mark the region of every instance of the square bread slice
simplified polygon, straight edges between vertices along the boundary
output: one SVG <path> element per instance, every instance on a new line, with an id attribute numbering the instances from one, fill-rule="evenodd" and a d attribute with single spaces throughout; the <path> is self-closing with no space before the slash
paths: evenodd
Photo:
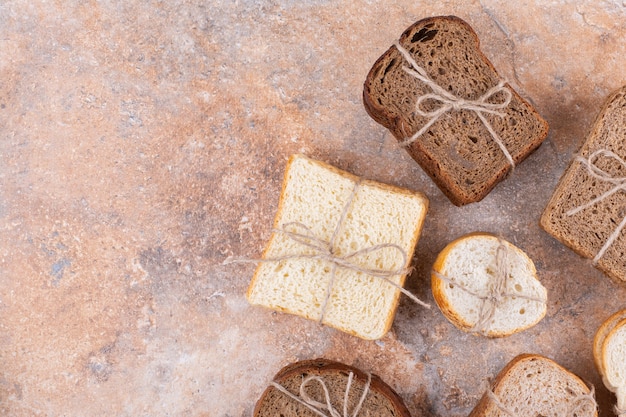
<path id="1" fill-rule="evenodd" d="M 410 414 L 399 395 L 375 374 L 367 374 L 359 369 L 337 362 L 321 359 L 297 362 L 287 366 L 277 373 L 272 383 L 263 393 L 257 403 L 253 413 L 253 417 L 313 417 L 324 415 L 395 417 L 410 417 Z M 329 401 L 333 411 L 327 409 Z M 324 390 L 325 386 L 327 390 L 327 399 Z"/>
<path id="2" fill-rule="evenodd" d="M 274 230 L 250 284 L 247 296 L 250 303 L 301 316 L 366 339 L 378 339 L 388 331 L 393 320 L 408 267 L 420 234 L 428 206 L 428 199 L 420 193 L 363 179 L 324 163 L 295 154 L 289 160 L 285 175 L 278 211 L 275 218 Z M 384 278 L 374 276 L 373 269 L 391 275 Z"/>
<path id="3" fill-rule="evenodd" d="M 464 104 L 459 100 L 474 101 L 484 99 L 482 104 L 501 114 L 496 114 L 464 108 L 450 108 L 436 118 L 416 112 L 418 107 L 425 113 L 438 111 L 446 104 L 440 99 L 428 98 L 418 104 L 418 98 L 432 96 L 433 88 L 406 71 L 416 70 L 395 45 L 389 48 L 374 64 L 367 76 L 364 85 L 363 98 L 365 109 L 374 120 L 390 130 L 399 142 L 404 142 L 426 127 L 426 131 L 409 144 L 403 144 L 408 152 L 456 206 L 480 201 L 517 165 L 542 143 L 548 133 L 548 125 L 532 106 L 509 85 L 503 82 L 492 64 L 481 51 L 478 37 L 469 24 L 455 16 L 437 16 L 418 21 L 404 31 L 398 42 L 433 82 L 444 90 L 444 95 L 452 95 L 458 99 L 454 105 Z M 510 156 L 505 154 L 487 125 L 488 123 Z M 492 91 L 499 86 L 499 91 Z"/>
<path id="4" fill-rule="evenodd" d="M 583 257 L 593 259 L 595 266 L 617 281 L 626 281 L 626 230 L 619 230 L 626 220 L 626 189 L 622 188 L 626 183 L 626 119 L 626 85 L 609 96 L 598 115 L 583 145 L 561 178 L 540 220 L 541 227 L 548 233 Z"/>
<path id="5" fill-rule="evenodd" d="M 553 417 L 564 416 L 597 417 L 597 405 L 593 393 L 580 378 L 550 359 L 536 354 L 523 354 L 516 357 L 503 368 L 492 385 L 491 390 L 486 392 L 468 417 L 535 416 L 548 416 Z"/>

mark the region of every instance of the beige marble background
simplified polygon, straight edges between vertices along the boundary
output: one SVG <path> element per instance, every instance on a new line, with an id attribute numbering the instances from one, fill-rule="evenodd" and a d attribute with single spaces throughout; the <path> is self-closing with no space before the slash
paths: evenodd
<path id="1" fill-rule="evenodd" d="M 380 375 L 401 395 L 414 416 L 466 416 L 482 394 L 481 384 L 520 352 L 546 354 L 596 386 L 601 416 L 610 416 L 614 398 L 603 386 L 592 362 L 591 342 L 598 325 L 613 312 L 626 306 L 626 286 L 615 283 L 539 229 L 538 218 L 565 167 L 583 139 L 606 95 L 626 83 L 626 6 L 621 1 L 445 1 L 309 0 L 53 1 L 7 0 L 0 2 L 0 415 L 14 416 L 249 416 L 259 396 L 277 370 L 292 361 L 320 357 L 339 360 Z M 244 297 L 254 266 L 221 265 L 227 255 L 259 256 L 269 235 L 287 156 L 299 151 L 362 176 L 424 192 L 432 202 L 407 288 L 432 303 L 427 273 L 438 251 L 458 235 L 479 230 L 497 233 L 523 248 L 535 261 L 550 298 L 547 317 L 536 327 L 505 339 L 489 340 L 459 332 L 436 309 L 426 310 L 403 298 L 391 332 L 379 342 L 363 341 L 299 318 L 249 306 Z M 546 117 L 552 129 L 547 141 L 482 202 L 461 208 L 452 206 L 387 131 L 367 117 L 361 102 L 362 81 L 373 63 L 409 25 L 422 17 L 453 13 L 468 21 L 478 33 L 484 51 L 504 77 Z"/>

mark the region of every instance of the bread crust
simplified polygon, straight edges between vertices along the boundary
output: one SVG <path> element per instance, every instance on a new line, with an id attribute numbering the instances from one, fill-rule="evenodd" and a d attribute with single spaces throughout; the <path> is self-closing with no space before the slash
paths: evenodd
<path id="1" fill-rule="evenodd" d="M 600 375 L 604 378 L 605 372 L 605 368 L 603 362 L 603 348 L 604 342 L 611 331 L 615 328 L 618 323 L 626 318 L 626 308 L 613 314 L 603 322 L 596 332 L 593 342 L 593 353 L 594 363 Z"/>
<path id="2" fill-rule="evenodd" d="M 288 174 L 291 167 L 294 162 L 299 159 L 304 159 L 315 163 L 337 174 L 356 182 L 361 179 L 361 184 L 381 189 L 389 192 L 412 196 L 419 199 L 424 207 L 424 214 L 420 219 L 416 219 L 417 223 L 411 238 L 410 248 L 407 252 L 407 260 L 403 268 L 409 268 L 415 248 L 419 239 L 429 205 L 429 200 L 423 193 L 371 180 L 363 179 L 346 171 L 342 170 L 324 162 L 312 159 L 300 154 L 292 154 L 289 159 L 286 166 L 278 206 L 274 220 L 274 229 L 279 229 L 281 226 L 280 221 L 282 218 L 284 199 L 288 181 Z M 390 313 L 385 319 L 384 329 L 381 334 L 370 338 L 357 333 L 351 329 L 338 326 L 334 326 L 330 323 L 323 322 L 324 324 L 360 338 L 368 340 L 375 340 L 380 338 L 386 334 L 391 328 L 400 299 L 401 293 L 399 290 L 395 292 L 391 305 Z M 249 285 L 246 295 L 247 300 L 250 301 L 252 292 L 259 274 L 260 267 L 257 267 Z M 272 233 L 263 252 L 262 258 L 268 258 L 268 253 L 277 234 Z M 399 277 L 398 285 L 404 287 L 407 276 L 406 274 Z M 287 309 L 278 306 L 271 309 L 291 314 L 292 312 Z"/>
<path id="3" fill-rule="evenodd" d="M 435 301 L 446 318 L 458 328 L 464 331 L 471 331 L 474 325 L 466 320 L 455 308 L 446 295 L 445 290 L 447 283 L 438 277 L 436 273 L 441 273 L 449 254 L 460 243 L 469 239 L 473 239 L 478 237 L 496 240 L 503 242 L 510 248 L 520 254 L 528 260 L 533 269 L 533 275 L 536 280 L 537 276 L 536 270 L 532 261 L 524 252 L 515 246 L 491 233 L 483 232 L 474 232 L 462 236 L 449 243 L 438 255 L 433 265 L 431 276 L 431 285 L 433 296 Z M 517 332 L 530 328 L 542 320 L 545 315 L 545 309 L 543 313 L 535 322 L 520 327 L 514 331 L 504 332 L 489 330 L 485 335 L 493 338 L 505 337 Z"/>
<path id="4" fill-rule="evenodd" d="M 280 384 L 291 377 L 303 374 L 321 376 L 325 374 L 342 373 L 347 374 L 352 372 L 357 379 L 362 381 L 367 379 L 367 374 L 360 369 L 338 362 L 326 359 L 320 358 L 318 359 L 306 360 L 290 364 L 281 369 L 274 377 L 273 381 Z M 370 390 L 377 392 L 383 395 L 393 404 L 395 413 L 394 416 L 403 417 L 411 417 L 409 412 L 400 396 L 391 387 L 375 374 L 371 374 Z M 272 386 L 268 386 L 259 399 L 256 404 L 252 416 L 259 417 L 259 413 L 264 401 L 267 401 L 271 393 L 278 390 Z"/>
<path id="5" fill-rule="evenodd" d="M 618 390 L 626 388 L 626 387 L 622 386 L 617 386 L 612 383 L 614 381 L 610 381 L 607 374 L 608 365 L 606 360 L 607 354 L 607 341 L 611 339 L 617 331 L 621 330 L 621 328 L 626 328 L 626 318 L 622 318 L 615 323 L 610 329 L 606 336 L 602 342 L 601 355 L 602 378 L 605 385 L 607 389 L 614 393 L 618 393 Z"/>
<path id="6" fill-rule="evenodd" d="M 407 147 L 407 151 L 431 178 L 452 203 L 458 206 L 482 200 L 495 186 L 507 176 L 511 169 L 509 162 L 503 162 L 489 180 L 481 184 L 482 188 L 478 191 L 469 191 L 457 185 L 442 173 L 441 161 L 434 159 L 420 141 L 417 140 Z M 368 114 L 377 122 L 390 130 L 398 141 L 402 141 L 416 132 L 407 132 L 405 127 L 409 125 L 406 114 L 397 114 L 392 110 L 377 102 L 371 87 L 381 67 L 394 60 L 403 60 L 402 56 L 394 45 L 381 56 L 376 60 L 365 81 L 363 92 L 363 103 Z M 415 32 L 418 27 L 422 28 L 434 24 L 446 21 L 461 26 L 472 39 L 473 51 L 492 73 L 493 78 L 499 78 L 496 69 L 480 49 L 480 42 L 476 33 L 467 22 L 455 16 L 437 16 L 420 20 L 405 30 L 399 39 L 400 44 L 406 45 L 410 34 Z M 529 112 L 541 125 L 540 131 L 535 137 L 527 139 L 523 147 L 511 155 L 516 166 L 520 163 L 544 141 L 548 134 L 548 124 L 529 103 L 516 92 L 507 82 L 504 87 L 511 92 L 513 101 L 526 108 Z"/>
<path id="7" fill-rule="evenodd" d="M 562 221 L 562 217 L 566 215 L 562 211 L 560 195 L 566 192 L 571 183 L 576 180 L 577 174 L 575 164 L 580 164 L 573 157 L 566 170 L 559 180 L 551 198 L 543 212 L 540 218 L 539 224 L 543 230 L 584 258 L 593 259 L 597 253 L 590 248 L 581 244 L 574 234 L 560 232 L 559 226 L 570 229 L 571 227 L 567 225 L 563 226 Z M 625 85 L 608 96 L 596 117 L 583 143 L 576 152 L 576 156 L 589 151 L 591 147 L 599 140 L 598 136 L 599 132 L 603 129 L 606 119 L 610 117 L 610 110 L 616 100 L 621 96 L 626 95 L 626 87 Z M 605 258 L 600 258 L 595 267 L 602 271 L 617 283 L 624 284 L 626 281 L 626 275 L 622 276 L 616 271 L 610 268 Z"/>
<path id="8" fill-rule="evenodd" d="M 570 376 L 581 388 L 586 395 L 591 392 L 582 379 L 559 364 L 544 356 L 537 354 L 531 354 L 525 353 L 517 356 L 510 361 L 499 373 L 491 385 L 491 391 L 495 394 L 497 398 L 502 398 L 503 392 L 506 388 L 505 384 L 518 366 L 523 366 L 523 362 L 534 361 L 549 361 L 554 367 Z M 468 417 L 483 417 L 489 415 L 498 415 L 502 414 L 494 411 L 497 407 L 486 393 L 485 393 Z M 594 414 L 597 417 L 597 408 Z"/>

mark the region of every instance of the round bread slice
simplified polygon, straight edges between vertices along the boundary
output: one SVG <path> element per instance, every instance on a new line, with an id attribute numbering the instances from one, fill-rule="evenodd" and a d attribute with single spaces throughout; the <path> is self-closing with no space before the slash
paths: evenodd
<path id="1" fill-rule="evenodd" d="M 593 352 L 594 362 L 599 373 L 602 376 L 604 385 L 613 392 L 615 392 L 616 387 L 610 386 L 605 377 L 606 374 L 603 362 L 603 349 L 604 343 L 607 337 L 616 326 L 619 323 L 626 318 L 626 308 L 615 313 L 603 322 L 596 332 L 593 343 Z"/>
<path id="2" fill-rule="evenodd" d="M 439 254 L 434 264 L 431 279 L 431 286 L 435 301 L 446 318 L 461 330 L 482 334 L 489 337 L 504 337 L 531 327 L 538 323 L 546 314 L 547 291 L 538 280 L 535 266 L 531 259 L 520 249 L 499 237 L 486 233 L 473 233 L 461 237 L 448 244 Z"/>
<path id="3" fill-rule="evenodd" d="M 604 371 L 603 380 L 608 389 L 614 392 L 617 398 L 617 406 L 619 409 L 626 410 L 626 319 L 621 319 L 606 336 L 602 345 L 602 367 Z"/>
<path id="4" fill-rule="evenodd" d="M 593 393 L 580 378 L 550 359 L 537 354 L 523 354 L 516 357 L 504 367 L 495 380 L 490 391 L 486 392 L 468 417 L 499 417 L 508 415 L 521 416 L 564 416 L 597 417 L 597 406 Z"/>
<path id="5" fill-rule="evenodd" d="M 412 417 L 397 393 L 377 376 L 344 364 L 324 359 L 314 359 L 295 363 L 287 366 L 278 372 L 272 383 L 264 392 L 256 404 L 253 417 L 318 417 L 322 415 L 332 415 L 327 408 L 327 398 L 332 407 L 341 415 L 353 415 L 358 411 L 358 415 L 388 417 Z M 323 392 L 326 387 L 327 395 Z M 303 396 L 301 390 L 305 390 Z M 307 398 L 309 403 L 305 404 Z"/>

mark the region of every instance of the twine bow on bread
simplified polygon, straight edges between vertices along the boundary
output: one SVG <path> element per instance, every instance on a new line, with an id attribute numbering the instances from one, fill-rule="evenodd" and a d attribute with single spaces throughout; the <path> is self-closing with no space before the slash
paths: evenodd
<path id="1" fill-rule="evenodd" d="M 597 408 L 597 403 L 595 399 L 595 389 L 592 384 L 589 393 L 577 395 L 569 404 L 568 408 L 564 410 L 562 414 L 557 414 L 558 417 L 571 417 L 578 416 L 580 411 L 587 405 L 593 406 L 594 410 Z M 489 387 L 486 391 L 487 396 L 496 406 L 499 409 L 510 417 L 525 417 L 523 416 L 519 416 L 503 404 L 503 403 Z M 572 395 L 575 393 L 570 391 Z"/>
<path id="2" fill-rule="evenodd" d="M 273 381 L 271 385 L 287 396 L 306 407 L 321 417 L 357 417 L 370 390 L 371 378 L 371 374 L 367 373 L 367 380 L 363 388 L 363 391 L 351 414 L 348 413 L 349 397 L 354 376 L 354 372 L 349 373 L 343 400 L 343 412 L 342 414 L 334 408 L 331 401 L 329 389 L 323 379 L 320 377 L 312 375 L 303 379 L 299 389 L 299 396 L 292 393 L 281 385 Z M 306 387 L 312 382 L 316 382 L 320 384 L 324 394 L 324 402 L 320 402 L 311 397 L 307 392 Z M 325 409 L 330 414 L 325 414 Z"/>
<path id="3" fill-rule="evenodd" d="M 408 258 L 406 253 L 399 245 L 391 243 L 379 244 L 353 251 L 342 255 L 337 253 L 336 244 L 344 223 L 360 184 L 360 179 L 355 185 L 345 205 L 331 238 L 326 240 L 315 235 L 311 228 L 299 222 L 290 222 L 285 224 L 279 229 L 274 229 L 274 233 L 280 233 L 309 249 L 311 253 L 296 253 L 261 259 L 229 258 L 223 264 L 234 263 L 257 263 L 278 262 L 295 259 L 303 259 L 322 260 L 331 264 L 330 279 L 327 286 L 318 321 L 322 323 L 335 281 L 337 268 L 343 268 L 362 273 L 382 280 L 394 287 L 419 305 L 429 308 L 431 307 L 400 285 L 390 279 L 395 276 L 404 275 L 410 272 L 411 268 L 385 269 L 364 267 L 352 260 L 359 256 L 387 249 L 393 249 L 402 260 L 402 265 L 406 265 Z"/>
<path id="4" fill-rule="evenodd" d="M 434 270 L 432 272 L 438 278 L 452 285 L 457 286 L 463 291 L 481 300 L 481 305 L 476 323 L 470 329 L 471 331 L 485 335 L 488 335 L 488 327 L 490 322 L 496 314 L 497 309 L 502 303 L 505 298 L 520 298 L 538 302 L 545 303 L 545 299 L 531 296 L 514 292 L 507 292 L 507 284 L 510 275 L 508 257 L 510 249 L 501 239 L 495 253 L 495 270 L 493 274 L 494 279 L 492 285 L 487 284 L 488 288 L 486 295 L 479 293 L 458 282 L 453 277 L 449 277 Z"/>
<path id="5" fill-rule="evenodd" d="M 515 161 L 499 136 L 485 117 L 484 113 L 493 114 L 503 118 L 505 114 L 499 111 L 507 108 L 512 99 L 512 92 L 506 87 L 506 83 L 503 79 L 495 86 L 490 89 L 476 100 L 466 100 L 451 93 L 433 81 L 425 70 L 419 66 L 409 52 L 395 40 L 394 45 L 412 68 L 403 66 L 402 69 L 408 74 L 423 82 L 431 89 L 432 93 L 425 94 L 416 99 L 415 112 L 422 117 L 429 118 L 428 122 L 414 134 L 401 142 L 401 146 L 408 146 L 421 136 L 444 114 L 452 110 L 467 110 L 474 111 L 503 153 L 511 167 L 515 169 Z M 433 111 L 424 111 L 421 107 L 425 100 L 435 100 L 442 104 Z M 495 103 L 487 101 L 498 93 L 503 93 L 505 97 L 503 102 Z"/>
<path id="6" fill-rule="evenodd" d="M 596 165 L 597 160 L 602 156 L 614 160 L 624 169 L 626 169 L 626 161 L 610 150 L 604 149 L 600 149 L 590 154 L 588 158 L 577 156 L 576 160 L 582 163 L 587 169 L 590 176 L 603 182 L 614 185 L 610 189 L 599 196 L 586 203 L 576 207 L 566 212 L 566 216 L 571 216 L 602 201 L 615 193 L 619 191 L 626 191 L 626 176 L 620 177 L 616 177 L 607 172 Z M 626 225 L 626 216 L 625 216 L 603 245 L 592 261 L 595 266 L 608 249 L 617 239 Z"/>

